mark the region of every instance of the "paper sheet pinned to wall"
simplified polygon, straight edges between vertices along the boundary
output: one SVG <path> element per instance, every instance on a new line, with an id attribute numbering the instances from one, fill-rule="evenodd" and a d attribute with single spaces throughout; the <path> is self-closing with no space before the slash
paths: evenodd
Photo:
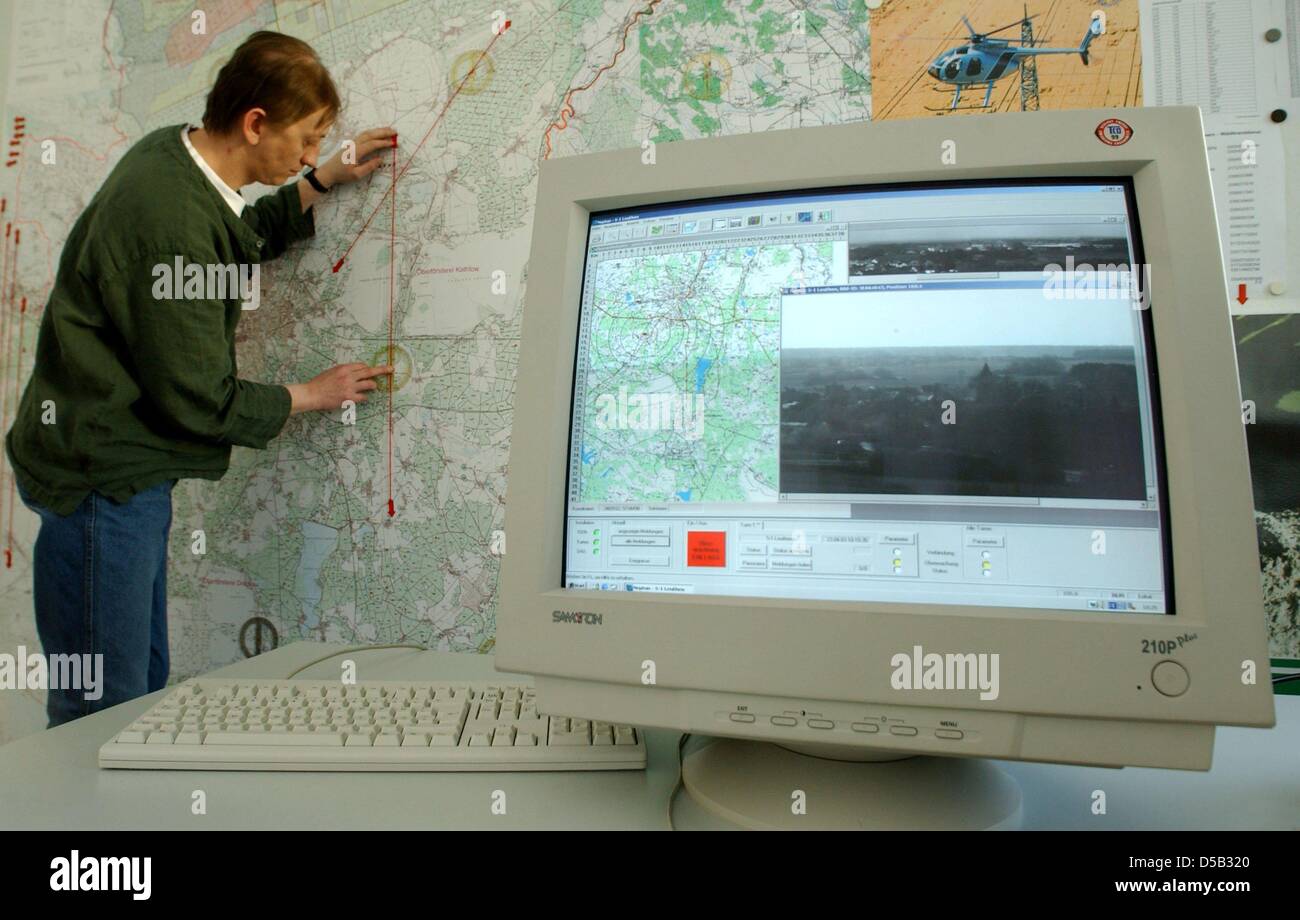
<path id="1" fill-rule="evenodd" d="M 1243 284 L 1247 298 L 1258 301 L 1273 297 L 1269 286 L 1288 283 L 1286 259 L 1285 160 L 1280 130 L 1268 114 L 1294 92 L 1287 71 L 1291 64 L 1288 20 L 1297 13 L 1298 0 L 1141 0 L 1145 105 L 1195 104 L 1201 106 L 1230 296 L 1236 301 Z M 1263 33 L 1275 27 L 1283 30 L 1282 42 L 1266 43 Z"/>
<path id="2" fill-rule="evenodd" d="M 1287 281 L 1285 250 L 1287 224 L 1284 197 L 1281 193 L 1285 179 L 1284 160 L 1281 139 L 1276 128 L 1225 124 L 1222 119 L 1206 118 L 1205 134 L 1230 296 L 1235 302 L 1244 283 L 1248 298 L 1268 298 L 1268 285 L 1276 281 Z"/>

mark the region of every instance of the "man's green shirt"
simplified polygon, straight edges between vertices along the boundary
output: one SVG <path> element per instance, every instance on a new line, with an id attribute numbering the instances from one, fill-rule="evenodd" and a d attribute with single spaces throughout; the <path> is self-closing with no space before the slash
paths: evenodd
<path id="1" fill-rule="evenodd" d="M 295 182 L 247 206 L 238 218 L 183 146 L 180 124 L 149 133 L 124 155 L 74 225 L 61 253 L 55 284 L 41 320 L 33 370 L 5 444 L 19 484 L 39 503 L 62 516 L 74 511 L 92 489 L 119 502 L 167 478 L 220 479 L 228 468 L 232 444 L 263 449 L 281 430 L 290 413 L 291 398 L 287 387 L 240 380 L 236 361 L 235 332 L 243 310 L 237 283 L 221 299 L 183 290 L 183 277 L 172 277 L 171 291 L 158 282 L 178 266 L 236 266 L 235 277 L 248 277 L 252 267 L 283 252 L 292 242 L 314 234 L 313 211 L 303 212 Z M 202 294 L 223 294 L 205 284 Z"/>

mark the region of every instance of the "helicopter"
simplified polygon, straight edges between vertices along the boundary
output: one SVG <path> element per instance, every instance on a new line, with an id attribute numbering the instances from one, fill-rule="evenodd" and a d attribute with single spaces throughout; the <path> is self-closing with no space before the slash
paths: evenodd
<path id="1" fill-rule="evenodd" d="M 989 105 L 995 82 L 1003 76 L 1018 69 L 1022 58 L 1037 55 L 1078 53 L 1086 66 L 1089 62 L 1088 48 L 1093 39 L 1102 32 L 1102 20 L 1098 15 L 1093 17 L 1078 48 L 1037 48 L 990 36 L 1025 23 L 1034 17 L 1026 16 L 1005 26 L 983 33 L 977 32 L 964 14 L 962 20 L 970 34 L 970 42 L 944 51 L 926 70 L 930 75 L 941 82 L 955 85 L 955 91 L 950 109 L 956 108 L 964 86 L 986 83 L 986 91 L 983 106 Z"/>

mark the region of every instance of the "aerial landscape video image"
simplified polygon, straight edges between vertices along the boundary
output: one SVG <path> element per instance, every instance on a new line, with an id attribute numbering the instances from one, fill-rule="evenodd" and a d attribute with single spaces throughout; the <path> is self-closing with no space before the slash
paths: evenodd
<path id="1" fill-rule="evenodd" d="M 1066 267 L 1069 257 L 1079 269 L 1129 265 L 1128 239 L 1123 224 L 1103 225 L 1029 228 L 1008 226 L 1002 231 L 977 230 L 973 227 L 956 231 L 927 228 L 906 231 L 882 229 L 875 225 L 849 226 L 849 278 L 899 274 L 979 273 L 1002 272 L 1041 272 L 1048 266 Z"/>
<path id="2" fill-rule="evenodd" d="M 971 347 L 783 348 L 780 360 L 780 492 L 784 494 L 855 495 L 903 494 L 1145 500 L 1146 492 L 1136 368 L 1132 348 L 1109 346 L 977 346 Z"/>

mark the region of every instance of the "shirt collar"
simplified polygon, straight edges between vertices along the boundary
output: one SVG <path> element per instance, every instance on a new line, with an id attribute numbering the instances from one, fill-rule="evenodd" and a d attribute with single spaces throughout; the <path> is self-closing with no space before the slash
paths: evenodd
<path id="1" fill-rule="evenodd" d="M 187 124 L 182 127 L 181 135 L 183 144 L 189 154 L 237 217 L 241 216 L 246 203 L 238 191 L 229 186 L 211 167 L 203 158 L 193 145 L 189 137 L 190 132 L 195 127 Z"/>

